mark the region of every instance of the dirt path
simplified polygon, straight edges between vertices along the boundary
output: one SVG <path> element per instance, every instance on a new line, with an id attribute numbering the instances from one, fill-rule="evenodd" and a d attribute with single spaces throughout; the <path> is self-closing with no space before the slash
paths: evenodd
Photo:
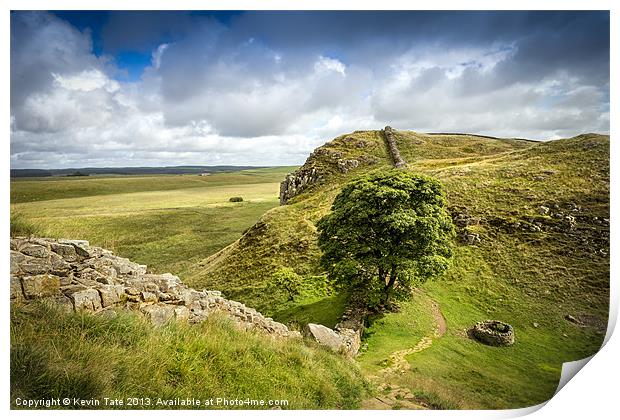
<path id="1" fill-rule="evenodd" d="M 446 321 L 442 314 L 437 302 L 432 301 L 431 305 L 431 309 L 435 324 L 431 335 L 422 337 L 420 341 L 413 347 L 397 351 L 391 354 L 388 358 L 388 367 L 379 370 L 379 376 L 373 376 L 368 379 L 376 383 L 380 383 L 377 388 L 382 395 L 374 397 L 363 402 L 362 408 L 367 409 L 427 409 L 428 407 L 414 396 L 409 389 L 403 388 L 395 384 L 386 383 L 390 376 L 402 374 L 411 369 L 411 364 L 406 360 L 406 356 L 420 352 L 428 348 L 432 345 L 434 339 L 438 339 L 444 335 L 447 329 Z"/>
<path id="2" fill-rule="evenodd" d="M 410 363 L 406 360 L 406 356 L 423 351 L 431 346 L 434 338 L 435 339 L 439 338 L 445 334 L 447 328 L 445 319 L 442 314 L 438 304 L 434 300 L 431 305 L 432 314 L 435 321 L 435 326 L 431 335 L 432 336 L 425 336 L 413 347 L 397 351 L 391 354 L 388 359 L 390 365 L 378 372 L 382 374 L 388 374 L 403 373 L 411 368 Z"/>

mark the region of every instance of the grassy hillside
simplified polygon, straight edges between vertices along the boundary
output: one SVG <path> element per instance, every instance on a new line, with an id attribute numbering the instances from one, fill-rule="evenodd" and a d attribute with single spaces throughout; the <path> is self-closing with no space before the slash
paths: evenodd
<path id="1" fill-rule="evenodd" d="M 183 277 L 194 270 L 195 263 L 218 251 L 240 237 L 243 231 L 254 224 L 262 214 L 279 204 L 277 194 L 279 182 L 290 169 L 285 167 L 239 171 L 235 173 L 218 173 L 210 176 L 184 175 L 68 178 L 18 179 L 11 182 L 11 201 L 12 224 L 22 228 L 22 233 L 35 233 L 41 236 L 88 239 L 94 245 L 101 246 L 140 263 L 146 264 L 156 272 L 173 272 Z M 229 203 L 229 197 L 240 196 L 245 200 L 240 203 Z"/>
<path id="2" fill-rule="evenodd" d="M 40 304 L 11 308 L 11 400 L 14 405 L 17 398 L 28 399 L 74 398 L 87 400 L 120 399 L 126 403 L 124 407 L 97 407 L 93 408 L 164 409 L 171 407 L 157 404 L 158 399 L 167 400 L 194 398 L 204 401 L 219 398 L 247 400 L 265 400 L 265 406 L 211 406 L 206 408 L 268 409 L 269 400 L 278 400 L 277 405 L 284 409 L 357 408 L 365 391 L 365 382 L 354 363 L 328 351 L 298 340 L 283 340 L 236 328 L 230 320 L 212 317 L 195 327 L 173 322 L 159 329 L 137 314 L 125 313 L 113 318 L 84 314 L 67 314 Z M 140 398 L 137 406 L 127 406 L 127 398 Z M 73 404 L 60 408 L 89 408 Z"/>
<path id="3" fill-rule="evenodd" d="M 479 408 L 520 407 L 547 400 L 556 388 L 562 362 L 586 357 L 596 351 L 602 342 L 608 309 L 609 287 L 609 136 L 590 135 L 544 143 L 463 135 L 427 135 L 410 132 L 397 132 L 397 142 L 410 170 L 435 176 L 445 183 L 450 208 L 462 235 L 477 235 L 481 242 L 469 245 L 461 241 L 456 244 L 454 265 L 442 281 L 419 286 L 427 298 L 438 303 L 447 322 L 447 332 L 427 350 L 407 356 L 414 368 L 396 377 L 385 377 L 377 372 L 388 363 L 388 356 L 396 349 L 414 348 L 421 337 L 430 336 L 434 324 L 420 316 L 430 304 L 406 304 L 401 312 L 376 321 L 368 330 L 367 351 L 359 358 L 366 372 L 392 384 L 440 402 L 440 406 Z M 383 151 L 374 146 L 381 140 L 377 132 L 355 132 L 325 146 L 341 150 L 345 158 L 359 154 L 357 147 L 339 148 L 345 137 L 351 145 L 356 139 L 370 141 L 369 153 L 376 161 L 344 175 L 332 170 L 328 181 L 292 199 L 289 205 L 271 210 L 237 242 L 202 262 L 203 270 L 190 277 L 192 284 L 219 288 L 241 300 L 248 301 L 282 321 L 297 321 L 315 317 L 327 324 L 337 320 L 337 310 L 343 309 L 345 300 L 328 292 L 300 296 L 296 303 L 275 298 L 265 299 L 271 274 L 280 267 L 291 267 L 310 284 L 320 275 L 315 223 L 327 210 L 342 184 L 361 171 L 390 164 Z M 488 318 L 499 318 L 514 325 L 518 344 L 508 349 L 487 348 L 467 338 L 467 331 L 475 322 Z M 582 326 L 565 320 L 567 314 L 583 321 Z"/>

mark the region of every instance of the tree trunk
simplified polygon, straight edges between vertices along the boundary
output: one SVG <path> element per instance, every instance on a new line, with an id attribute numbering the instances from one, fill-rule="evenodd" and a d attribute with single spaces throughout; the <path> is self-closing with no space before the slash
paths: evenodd
<path id="1" fill-rule="evenodd" d="M 387 305 L 389 302 L 390 293 L 393 288 L 395 283 L 397 279 L 397 275 L 396 268 L 394 267 L 393 266 L 389 274 L 389 281 L 385 284 L 384 295 L 384 305 Z"/>

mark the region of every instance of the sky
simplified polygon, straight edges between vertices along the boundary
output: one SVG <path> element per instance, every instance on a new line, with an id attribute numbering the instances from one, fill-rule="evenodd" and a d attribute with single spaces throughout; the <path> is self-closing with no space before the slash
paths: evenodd
<path id="1" fill-rule="evenodd" d="M 313 149 L 343 133 L 385 127 L 423 132 L 457 132 L 547 140 L 569 137 L 588 132 L 609 133 L 609 12 L 580 11 L 496 12 L 353 11 L 339 12 L 267 11 L 233 12 L 59 11 L 51 12 L 11 12 L 11 168 L 39 168 L 204 165 L 299 165 Z"/>

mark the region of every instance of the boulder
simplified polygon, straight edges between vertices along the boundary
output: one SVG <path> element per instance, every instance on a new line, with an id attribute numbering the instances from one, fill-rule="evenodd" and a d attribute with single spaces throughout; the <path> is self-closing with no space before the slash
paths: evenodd
<path id="1" fill-rule="evenodd" d="M 325 326 L 318 324 L 313 324 L 311 323 L 307 325 L 305 332 L 307 336 L 312 338 L 319 343 L 328 347 L 332 350 L 336 352 L 340 352 L 344 347 L 344 343 L 342 338 L 333 330 Z"/>

